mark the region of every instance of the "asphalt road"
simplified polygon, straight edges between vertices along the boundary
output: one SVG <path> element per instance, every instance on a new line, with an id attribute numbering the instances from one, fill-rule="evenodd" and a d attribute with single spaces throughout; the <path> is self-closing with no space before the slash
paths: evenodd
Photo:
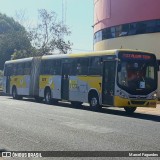
<path id="1" fill-rule="evenodd" d="M 125 112 L 120 110 L 107 109 L 103 109 L 102 112 L 95 112 L 90 110 L 86 105 L 81 108 L 73 108 L 70 104 L 64 103 L 59 103 L 58 106 L 48 105 L 41 103 L 35 103 L 33 99 L 18 100 L 14 100 L 10 97 L 0 96 L 0 150 L 13 151 L 160 151 L 160 116 L 156 115 L 149 115 L 140 113 L 136 113 L 131 116 L 127 116 Z"/>

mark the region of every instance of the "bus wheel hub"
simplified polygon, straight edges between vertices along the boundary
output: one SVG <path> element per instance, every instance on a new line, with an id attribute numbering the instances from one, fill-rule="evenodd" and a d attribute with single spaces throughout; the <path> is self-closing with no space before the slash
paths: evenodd
<path id="1" fill-rule="evenodd" d="M 91 104 L 92 106 L 96 106 L 97 104 L 97 99 L 96 98 L 92 98 L 91 100 Z"/>

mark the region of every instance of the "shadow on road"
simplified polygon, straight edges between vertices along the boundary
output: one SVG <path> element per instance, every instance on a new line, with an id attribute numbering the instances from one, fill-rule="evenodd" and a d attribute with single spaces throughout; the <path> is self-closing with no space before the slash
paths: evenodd
<path id="1" fill-rule="evenodd" d="M 61 107 L 76 109 L 80 110 L 84 110 L 92 112 L 97 112 L 105 114 L 107 114 L 121 116 L 135 118 L 140 119 L 153 121 L 158 122 L 160 122 L 160 117 L 159 115 L 155 115 L 140 113 L 136 113 L 136 112 L 131 115 L 129 115 L 124 111 L 122 109 L 122 111 L 115 108 L 116 109 L 112 109 L 112 106 L 111 108 L 107 107 L 109 108 L 103 108 L 99 111 L 96 111 L 92 109 L 88 106 L 84 105 L 77 107 L 72 105 L 68 102 L 69 103 L 65 102 L 61 102 L 61 101 L 57 103 L 54 105 Z M 21 100 L 24 101 L 37 103 L 39 103 L 34 101 L 36 100 L 32 99 L 31 99 L 27 98 L 29 99 L 25 99 Z M 11 97 L 8 99 L 12 99 Z M 44 103 L 43 101 L 42 104 Z M 48 106 L 50 106 L 49 104 Z M 146 109 L 147 111 L 147 108 Z"/>
<path id="2" fill-rule="evenodd" d="M 0 153 L 4 152 L 8 152 L 7 151 L 6 149 L 0 149 Z"/>

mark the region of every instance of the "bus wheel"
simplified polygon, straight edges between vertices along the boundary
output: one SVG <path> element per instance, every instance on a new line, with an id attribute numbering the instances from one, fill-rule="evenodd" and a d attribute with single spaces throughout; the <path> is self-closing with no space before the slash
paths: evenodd
<path id="1" fill-rule="evenodd" d="M 51 92 L 50 89 L 47 89 L 45 92 L 45 103 L 48 104 L 52 104 Z"/>
<path id="2" fill-rule="evenodd" d="M 89 102 L 91 109 L 96 110 L 101 110 L 102 108 L 103 107 L 99 104 L 99 100 L 98 95 L 94 94 L 91 94 L 89 97 Z"/>
<path id="3" fill-rule="evenodd" d="M 35 101 L 40 103 L 44 100 L 43 99 L 42 97 L 35 97 Z"/>
<path id="4" fill-rule="evenodd" d="M 18 98 L 17 94 L 17 90 L 16 87 L 13 87 L 12 91 L 12 95 L 13 99 L 17 99 Z"/>
<path id="5" fill-rule="evenodd" d="M 127 114 L 133 114 L 136 109 L 136 107 L 124 107 L 124 111 L 125 110 Z"/>

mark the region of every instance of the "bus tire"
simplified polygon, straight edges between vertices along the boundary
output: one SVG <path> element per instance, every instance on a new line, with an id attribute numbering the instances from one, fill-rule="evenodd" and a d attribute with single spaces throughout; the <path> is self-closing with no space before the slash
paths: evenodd
<path id="1" fill-rule="evenodd" d="M 20 100 L 24 99 L 23 98 L 23 96 L 21 96 L 17 95 L 17 99 Z"/>
<path id="2" fill-rule="evenodd" d="M 124 111 L 125 110 L 127 114 L 133 114 L 137 107 L 124 107 Z"/>
<path id="3" fill-rule="evenodd" d="M 41 97 L 36 96 L 35 99 L 35 101 L 40 103 L 43 102 L 43 98 Z"/>
<path id="4" fill-rule="evenodd" d="M 48 104 L 52 104 L 53 100 L 52 102 L 51 91 L 48 87 L 45 91 L 45 103 Z"/>
<path id="5" fill-rule="evenodd" d="M 14 86 L 12 90 L 12 95 L 13 99 L 22 100 L 23 96 L 18 95 L 17 92 L 17 88 Z"/>
<path id="6" fill-rule="evenodd" d="M 98 111 L 102 109 L 102 107 L 99 103 L 99 98 L 97 94 L 98 93 L 91 93 L 89 96 L 89 102 L 91 109 Z"/>
<path id="7" fill-rule="evenodd" d="M 14 86 L 12 89 L 12 95 L 13 99 L 17 99 L 18 98 L 17 91 L 16 87 Z"/>

